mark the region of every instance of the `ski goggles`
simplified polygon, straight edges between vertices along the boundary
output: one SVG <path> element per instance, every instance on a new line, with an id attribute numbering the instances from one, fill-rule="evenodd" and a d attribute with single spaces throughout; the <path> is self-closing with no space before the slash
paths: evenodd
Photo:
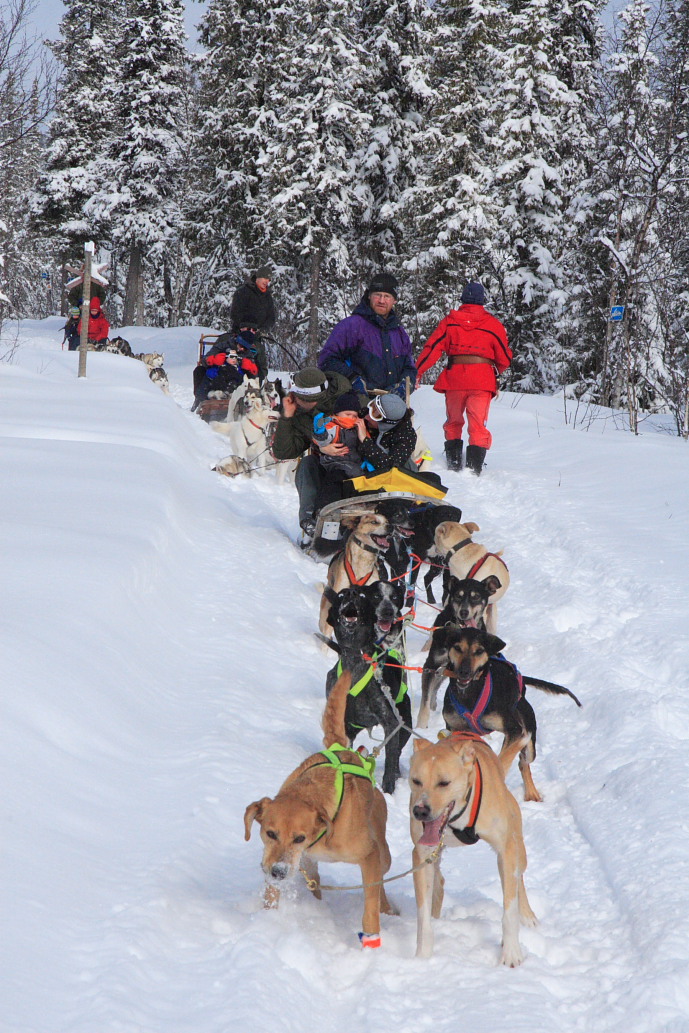
<path id="1" fill-rule="evenodd" d="M 380 422 L 385 420 L 386 418 L 385 414 L 379 404 L 378 397 L 374 397 L 369 402 L 367 408 L 368 414 L 374 422 Z"/>

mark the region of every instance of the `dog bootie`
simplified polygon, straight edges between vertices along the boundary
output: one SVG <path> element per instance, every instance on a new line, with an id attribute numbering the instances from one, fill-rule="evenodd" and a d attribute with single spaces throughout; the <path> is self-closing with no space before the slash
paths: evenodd
<path id="1" fill-rule="evenodd" d="M 380 934 L 367 934 L 360 931 L 358 935 L 361 942 L 362 948 L 381 948 L 381 939 Z"/>
<path id="2" fill-rule="evenodd" d="M 477 476 L 481 474 L 487 450 L 488 449 L 473 445 L 469 445 L 466 454 L 466 465 L 468 469 L 472 470 Z"/>
<path id="3" fill-rule="evenodd" d="M 460 471 L 462 468 L 462 458 L 463 442 L 461 439 L 445 440 L 445 452 L 448 469 L 452 471 Z"/>

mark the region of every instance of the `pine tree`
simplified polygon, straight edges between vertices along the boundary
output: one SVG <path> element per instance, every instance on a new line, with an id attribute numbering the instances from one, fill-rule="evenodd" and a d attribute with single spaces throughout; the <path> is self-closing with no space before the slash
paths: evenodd
<path id="1" fill-rule="evenodd" d="M 433 20 L 432 13 L 425 0 L 364 0 L 361 11 L 361 42 L 365 51 L 363 100 L 370 120 L 370 128 L 363 142 L 359 176 L 368 193 L 364 210 L 354 229 L 358 238 L 362 281 L 374 270 L 385 268 L 395 269 L 399 277 L 402 262 L 411 256 L 413 246 L 405 231 L 402 200 L 406 192 L 413 189 L 421 172 L 418 150 L 426 117 L 435 95 L 429 83 L 428 66 Z"/>
<path id="2" fill-rule="evenodd" d="M 101 169 L 104 179 L 85 206 L 85 210 L 110 238 L 117 255 L 124 259 L 128 268 L 123 317 L 124 324 L 144 322 L 144 270 L 148 270 L 155 284 L 154 293 L 162 300 L 165 251 L 174 239 L 180 219 L 178 188 L 183 141 L 181 124 L 184 108 L 183 88 L 186 58 L 182 0 L 130 0 L 119 50 L 119 81 L 113 88 L 113 110 L 117 133 L 111 137 Z M 164 318 L 159 310 L 156 319 Z"/>
<path id="3" fill-rule="evenodd" d="M 512 380 L 525 391 L 556 387 L 561 381 L 566 362 L 556 332 L 566 298 L 565 259 L 569 241 L 570 210 L 584 173 L 578 156 L 587 153 L 586 97 L 575 87 L 580 71 L 578 56 L 582 37 L 591 26 L 575 17 L 571 6 L 544 0 L 514 0 L 510 6 L 505 49 L 501 60 L 496 104 L 492 113 L 496 126 L 492 195 L 500 210 L 495 238 L 498 278 L 509 336 L 515 351 Z"/>
<path id="4" fill-rule="evenodd" d="M 405 196 L 406 221 L 415 239 L 415 253 L 406 264 L 414 277 L 418 327 L 425 337 L 450 308 L 457 306 L 463 285 L 468 278 L 489 279 L 494 248 L 492 241 L 496 219 L 491 193 L 490 140 L 496 53 L 505 16 L 500 4 L 491 0 L 479 4 L 469 0 L 441 0 L 433 6 L 430 77 L 434 103 L 420 141 L 420 175 Z"/>
<path id="5" fill-rule="evenodd" d="M 271 255 L 280 264 L 293 268 L 295 321 L 308 321 L 308 354 L 313 358 L 321 343 L 320 319 L 330 324 L 348 311 L 341 292 L 348 284 L 354 257 L 351 246 L 351 232 L 365 205 L 357 178 L 357 158 L 370 124 L 362 98 L 362 53 L 349 0 L 312 0 L 289 25 L 272 56 L 281 76 L 267 84 L 263 107 L 271 122 L 271 134 L 261 155 L 260 199 L 265 218 Z"/>
<path id="6" fill-rule="evenodd" d="M 265 101 L 270 81 L 281 78 L 280 42 L 290 31 L 290 24 L 302 17 L 300 10 L 291 3 L 276 5 L 269 0 L 212 0 L 201 24 L 200 38 L 207 51 L 200 65 L 199 117 L 195 138 L 196 187 L 189 202 L 189 217 L 199 254 L 205 256 L 205 285 L 200 289 L 199 306 L 202 315 L 217 322 L 228 319 L 232 295 L 248 268 L 270 259 L 264 212 L 258 194 L 267 148 L 276 130 L 276 114 Z"/>
<path id="7" fill-rule="evenodd" d="M 50 46 L 61 65 L 54 116 L 50 123 L 48 148 L 45 169 L 39 178 L 31 205 L 34 223 L 40 231 L 52 235 L 56 249 L 63 253 L 63 259 L 75 260 L 83 257 L 83 242 L 95 236 L 94 221 L 86 214 L 85 206 L 98 186 L 102 172 L 103 153 L 113 127 L 113 113 L 108 103 L 107 70 L 117 68 L 114 51 L 124 9 L 124 0 L 117 0 L 105 6 L 97 0 L 64 0 L 66 11 L 60 23 L 60 40 Z"/>

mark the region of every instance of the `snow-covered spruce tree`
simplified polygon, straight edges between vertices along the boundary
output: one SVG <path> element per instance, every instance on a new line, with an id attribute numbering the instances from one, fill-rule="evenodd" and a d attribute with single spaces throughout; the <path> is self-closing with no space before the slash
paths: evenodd
<path id="1" fill-rule="evenodd" d="M 492 242 L 497 216 L 491 196 L 492 170 L 490 166 L 491 111 L 495 100 L 496 66 L 506 14 L 502 5 L 494 0 L 479 3 L 472 0 L 440 0 L 433 7 L 430 79 L 434 95 L 432 108 L 419 145 L 419 174 L 415 183 L 406 191 L 403 208 L 406 228 L 414 249 L 406 264 L 413 279 L 418 333 L 425 338 L 449 309 L 458 305 L 462 287 L 468 278 L 479 277 L 490 286 L 494 249 Z"/>
<path id="2" fill-rule="evenodd" d="M 261 170 L 259 194 L 271 256 L 279 264 L 293 268 L 294 323 L 308 324 L 308 356 L 313 359 L 321 344 L 321 318 L 325 328 L 345 314 L 344 292 L 352 281 L 352 230 L 365 202 L 357 178 L 357 159 L 370 124 L 362 94 L 362 54 L 349 0 L 311 0 L 299 7 L 299 17 L 291 21 L 290 32 L 277 42 L 272 57 L 281 75 L 267 84 L 263 107 L 271 116 L 271 134 L 258 158 Z"/>
<path id="3" fill-rule="evenodd" d="M 359 177 L 369 192 L 361 218 L 354 227 L 354 234 L 359 243 L 360 280 L 364 282 L 373 270 L 385 268 L 394 270 L 402 280 L 402 262 L 414 252 L 412 243 L 406 239 L 401 199 L 416 184 L 421 168 L 418 150 L 424 121 L 435 95 L 428 82 L 428 68 L 433 20 L 431 9 L 425 0 L 363 0 L 361 8 L 361 41 L 365 52 L 363 100 L 370 118 L 370 128 L 362 148 Z"/>
<path id="4" fill-rule="evenodd" d="M 496 126 L 491 195 L 500 212 L 493 240 L 493 256 L 508 333 L 515 352 L 511 381 L 523 390 L 554 389 L 566 376 L 567 359 L 558 343 L 557 330 L 566 296 L 564 257 L 569 244 L 572 199 L 580 188 L 582 177 L 582 148 L 590 138 L 585 111 L 587 99 L 574 85 L 578 73 L 577 48 L 567 42 L 588 32 L 589 25 L 571 16 L 571 8 L 553 0 L 511 0 L 491 117 Z"/>
<path id="5" fill-rule="evenodd" d="M 111 137 L 102 166 L 102 180 L 84 209 L 109 238 L 117 255 L 128 267 L 122 320 L 126 325 L 145 322 L 144 272 L 150 278 L 156 310 L 151 315 L 155 322 L 166 322 L 163 279 L 166 250 L 175 237 L 180 219 L 178 194 L 183 137 L 184 81 L 186 58 L 182 0 L 129 0 L 127 16 L 122 26 L 122 38 L 118 50 L 118 83 L 113 89 L 114 122 L 118 132 Z"/>
<path id="6" fill-rule="evenodd" d="M 566 0 L 554 8 L 554 54 L 559 78 L 578 96 L 580 103 L 572 109 L 559 149 L 568 198 L 565 227 L 565 238 L 561 260 L 566 296 L 565 309 L 555 323 L 557 341 L 554 353 L 558 377 L 564 385 L 578 395 L 584 394 L 589 385 L 592 360 L 601 332 L 600 286 L 595 266 L 591 265 L 586 242 L 592 198 L 589 187 L 595 166 L 601 69 L 606 36 L 600 17 L 606 0 Z"/>
<path id="7" fill-rule="evenodd" d="M 80 261 L 83 257 L 83 244 L 87 239 L 97 238 L 93 222 L 85 212 L 85 206 L 102 179 L 104 152 L 114 127 L 108 84 L 109 75 L 117 66 L 114 50 L 124 12 L 124 0 L 115 0 L 105 6 L 98 0 L 64 0 L 66 10 L 60 23 L 60 39 L 50 45 L 61 66 L 54 115 L 50 123 L 46 162 L 30 204 L 34 223 L 39 231 L 52 236 L 55 248 L 64 261 Z"/>
<path id="8" fill-rule="evenodd" d="M 28 219 L 26 201 L 43 162 L 43 144 L 40 127 L 50 110 L 54 85 L 43 45 L 30 30 L 33 5 L 26 0 L 9 0 L 0 11 L 0 184 L 0 324 L 6 312 L 26 316 L 48 314 L 53 305 L 47 285 L 55 280 L 44 242 L 33 231 Z"/>
<path id="9" fill-rule="evenodd" d="M 60 308 L 60 267 L 54 260 L 50 241 L 34 231 L 26 207 L 26 197 L 35 182 L 44 162 L 44 142 L 35 120 L 37 96 L 24 107 L 25 121 L 19 120 L 15 113 L 23 106 L 21 99 L 13 89 L 0 90 L 0 175 L 3 185 L 0 195 L 0 253 L 4 258 L 0 274 L 0 289 L 14 316 L 43 317 Z M 10 117 L 13 131 L 8 133 Z"/>
<path id="10" fill-rule="evenodd" d="M 686 175 L 689 134 L 689 2 L 685 0 L 666 0 L 662 10 L 664 45 L 661 57 L 658 80 L 660 93 L 666 102 L 664 129 L 672 150 L 670 177 L 671 188 L 664 203 L 660 208 L 658 233 L 666 258 L 666 275 L 652 280 L 651 287 L 660 331 L 661 351 L 654 369 L 654 387 L 659 397 L 673 414 L 679 434 L 689 439 L 689 180 Z"/>
<path id="11" fill-rule="evenodd" d="M 189 204 L 189 217 L 194 229 L 197 253 L 206 259 L 204 266 L 205 287 L 200 285 L 199 310 L 201 317 L 215 325 L 228 318 L 232 294 L 250 268 L 275 258 L 270 252 L 259 188 L 267 148 L 277 129 L 275 110 L 265 101 L 269 83 L 282 80 L 282 54 L 294 26 L 303 16 L 301 7 L 291 1 L 276 5 L 270 0 L 212 0 L 202 21 L 200 38 L 207 51 L 199 65 L 199 116 L 195 139 L 195 186 Z M 289 276 L 281 276 L 281 287 Z"/>
<path id="12" fill-rule="evenodd" d="M 655 405 L 655 371 L 662 366 L 661 324 L 656 299 L 663 283 L 671 274 L 671 249 L 662 236 L 663 225 L 668 226 L 669 207 L 683 178 L 687 139 L 678 116 L 681 104 L 679 95 L 671 91 L 666 96 L 660 87 L 659 54 L 662 48 L 662 26 L 659 15 L 643 0 L 634 0 L 618 15 L 622 34 L 608 60 L 606 80 L 608 91 L 600 136 L 595 216 L 601 273 L 607 295 L 607 312 L 614 305 L 624 306 L 624 318 L 618 323 L 607 322 L 598 378 L 598 398 L 616 407 L 625 404 L 629 411 L 631 429 L 637 430 L 640 409 Z"/>

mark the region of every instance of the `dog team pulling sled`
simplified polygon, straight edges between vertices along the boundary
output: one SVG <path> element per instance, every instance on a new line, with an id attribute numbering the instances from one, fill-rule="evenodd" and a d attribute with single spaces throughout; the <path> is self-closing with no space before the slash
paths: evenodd
<path id="1" fill-rule="evenodd" d="M 432 954 L 432 919 L 440 916 L 444 882 L 439 865 L 444 848 L 486 841 L 497 854 L 503 897 L 502 963 L 513 968 L 523 960 L 518 926 L 537 924 L 523 885 L 526 862 L 520 807 L 504 781 L 512 763 L 518 757 L 526 801 L 541 801 L 529 768 L 536 756 L 536 717 L 526 697 L 527 686 L 580 701 L 566 687 L 521 674 L 502 652 L 506 643 L 497 636 L 497 603 L 508 589 L 510 577 L 503 555 L 477 542 L 478 523 L 462 521 L 462 510 L 446 501 L 447 490 L 436 475 L 392 467 L 345 479 L 341 498 L 319 506 L 306 551 L 315 561 L 328 561 L 326 584 L 322 586 L 317 638 L 337 656 L 326 678 L 323 750 L 308 757 L 289 775 L 274 798 L 262 797 L 245 808 L 245 839 L 257 822 L 263 842 L 264 906 L 278 907 L 281 887 L 299 872 L 317 899 L 328 889 L 361 889 L 364 894 L 361 946 L 372 949 L 381 946 L 380 915 L 399 913 L 384 891 L 386 883 L 413 873 L 417 910 L 417 956 Z M 215 468 L 231 476 L 276 466 L 269 439 L 280 412 L 281 384 L 236 373 L 232 360 L 227 389 L 214 399 L 213 388 L 195 406 L 213 429 L 230 437 L 234 453 Z M 390 875 L 391 860 L 386 838 L 387 808 L 384 795 L 393 793 L 401 773 L 401 754 L 411 740 L 414 748 L 409 767 L 412 864 L 406 872 Z M 317 861 L 353 863 L 360 868 L 361 883 L 347 888 L 322 885 Z M 423 667 L 408 664 L 406 642 L 409 627 L 428 633 Z M 441 713 L 445 727 L 432 740 L 425 735 L 441 683 L 447 682 Z M 422 674 L 422 695 L 415 726 L 412 714 L 410 672 Z M 354 743 L 360 734 L 383 729 L 371 754 Z M 502 749 L 496 754 L 486 740 L 494 731 L 503 734 Z M 433 581 L 442 575 L 442 605 L 435 605 Z M 385 754 L 379 789 L 375 775 L 378 755 Z M 416 612 L 434 614 L 423 624 Z"/>

